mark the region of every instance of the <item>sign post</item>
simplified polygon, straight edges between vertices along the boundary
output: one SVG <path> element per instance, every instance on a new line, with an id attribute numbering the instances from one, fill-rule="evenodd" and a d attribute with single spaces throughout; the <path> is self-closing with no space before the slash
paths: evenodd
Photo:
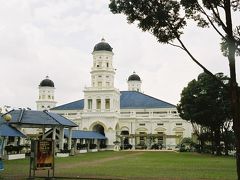
<path id="1" fill-rule="evenodd" d="M 3 159 L 3 154 L 4 148 L 3 150 L 4 144 L 4 140 L 1 136 L 0 138 L 0 171 L 4 170 Z"/>
<path id="2" fill-rule="evenodd" d="M 38 170 L 48 170 L 48 178 L 50 174 L 50 170 L 52 170 L 52 177 L 54 177 L 54 146 L 54 141 L 45 139 L 46 140 L 32 140 L 31 143 L 31 150 L 30 163 L 29 178 L 33 177 L 34 179 L 35 175 L 35 171 Z M 33 175 L 32 173 L 33 170 Z"/>

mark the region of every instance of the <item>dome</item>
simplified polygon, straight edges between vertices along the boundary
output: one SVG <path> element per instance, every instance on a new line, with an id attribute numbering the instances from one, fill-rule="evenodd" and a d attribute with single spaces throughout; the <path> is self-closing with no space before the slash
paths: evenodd
<path id="1" fill-rule="evenodd" d="M 51 80 L 50 80 L 48 76 L 45 77 L 47 78 L 41 81 L 39 86 L 42 87 L 54 87 L 54 82 Z"/>
<path id="2" fill-rule="evenodd" d="M 141 81 L 140 77 L 134 72 L 133 73 L 133 74 L 129 76 L 128 81 Z"/>
<path id="3" fill-rule="evenodd" d="M 104 38 L 102 38 L 101 42 L 97 44 L 94 46 L 94 50 L 92 51 L 108 51 L 112 52 L 112 48 L 113 49 L 108 43 L 106 43 Z"/>

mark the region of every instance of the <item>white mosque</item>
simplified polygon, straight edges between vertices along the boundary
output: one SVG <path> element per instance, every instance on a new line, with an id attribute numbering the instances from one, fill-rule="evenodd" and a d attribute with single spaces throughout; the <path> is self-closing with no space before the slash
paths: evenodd
<path id="1" fill-rule="evenodd" d="M 134 72 L 128 79 L 128 91 L 119 91 L 114 85 L 115 69 L 113 65 L 113 54 L 112 48 L 103 38 L 102 41 L 94 46 L 93 53 L 93 64 L 90 72 L 91 76 L 91 86 L 84 89 L 84 99 L 77 100 L 63 105 L 57 106 L 54 97 L 54 93 L 55 89 L 53 81 L 46 77 L 46 79 L 42 80 L 39 86 L 39 96 L 36 102 L 37 106 L 37 110 L 44 110 L 46 109 L 56 113 L 62 115 L 71 120 L 78 125 L 78 130 L 91 131 L 96 131 L 102 134 L 106 137 L 105 143 L 108 149 L 112 149 L 116 140 L 126 145 L 131 144 L 133 148 L 139 149 L 150 148 L 154 144 L 161 144 L 162 148 L 174 149 L 183 137 L 191 137 L 193 132 L 191 124 L 180 118 L 177 112 L 176 106 L 145 94 L 141 90 L 141 78 Z"/>

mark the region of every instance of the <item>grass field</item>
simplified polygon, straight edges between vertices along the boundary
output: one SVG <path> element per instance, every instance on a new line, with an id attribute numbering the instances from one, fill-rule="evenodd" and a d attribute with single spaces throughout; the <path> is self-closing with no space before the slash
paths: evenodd
<path id="1" fill-rule="evenodd" d="M 159 179 L 170 180 L 204 180 L 210 180 L 214 179 L 225 180 L 232 180 L 237 179 L 236 174 L 235 159 L 232 157 L 217 157 L 209 155 L 204 155 L 193 153 L 160 152 L 143 152 L 139 151 L 134 152 L 126 151 L 117 152 L 107 151 L 109 152 L 104 152 L 81 154 L 65 158 L 56 158 L 55 163 L 55 176 L 76 177 L 103 178 L 108 179 L 134 179 L 155 180 Z M 1 172 L 0 179 L 25 179 L 28 177 L 29 169 L 29 159 L 19 160 L 6 161 L 4 162 L 5 170 Z M 35 175 L 43 176 L 47 174 L 46 171 L 38 171 Z"/>

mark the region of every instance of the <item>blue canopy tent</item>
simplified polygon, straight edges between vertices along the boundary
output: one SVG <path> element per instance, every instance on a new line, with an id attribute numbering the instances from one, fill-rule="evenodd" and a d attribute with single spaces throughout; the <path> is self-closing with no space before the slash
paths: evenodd
<path id="1" fill-rule="evenodd" d="M 26 136 L 21 132 L 7 123 L 3 122 L 2 123 L 2 119 L 0 119 L 0 136 L 3 137 L 21 137 L 25 138 Z"/>
<path id="2" fill-rule="evenodd" d="M 85 145 L 84 148 L 88 149 L 86 150 L 93 149 L 98 150 L 99 148 L 103 148 L 103 144 L 106 148 L 105 142 L 106 144 L 105 140 L 107 139 L 105 136 L 98 132 L 92 131 L 72 130 L 72 138 L 74 141 L 74 149 L 81 149 L 80 147 L 81 145 Z M 68 138 L 69 136 L 69 131 L 67 130 L 64 131 L 64 136 Z M 80 143 L 76 143 L 79 141 L 80 141 Z M 84 142 L 86 143 L 83 143 Z"/>
<path id="3" fill-rule="evenodd" d="M 31 127 L 31 128 L 35 127 L 37 128 L 42 127 L 46 127 L 51 128 L 55 126 L 70 127 L 77 127 L 77 124 L 74 123 L 68 119 L 58 114 L 46 111 L 41 111 L 29 110 L 22 109 L 18 110 L 13 110 L 7 113 L 10 114 L 12 116 L 12 120 L 8 123 L 14 125 L 20 125 L 23 127 Z"/>
<path id="4" fill-rule="evenodd" d="M 72 139 L 92 139 L 105 140 L 106 138 L 106 137 L 99 133 L 94 131 L 87 131 L 77 130 L 73 130 L 72 133 Z M 69 133 L 68 130 L 65 130 L 64 132 L 64 136 L 67 137 L 68 137 Z"/>
<path id="5" fill-rule="evenodd" d="M 21 128 L 42 128 L 43 132 L 43 136 L 41 137 L 45 138 L 45 129 L 48 128 L 52 128 L 54 133 L 53 132 L 52 139 L 56 140 L 55 139 L 56 135 L 56 128 L 57 130 L 58 128 L 62 135 L 60 139 L 60 147 L 62 150 L 63 146 L 64 132 L 64 128 L 69 128 L 69 130 L 70 136 L 68 141 L 69 143 L 69 150 L 71 147 L 71 132 L 73 127 L 79 126 L 68 119 L 58 114 L 46 111 L 39 111 L 31 110 L 21 109 L 19 110 L 13 110 L 8 112 L 7 114 L 10 114 L 12 118 L 9 122 L 10 125 L 14 127 Z"/>
<path id="6" fill-rule="evenodd" d="M 5 148 L 5 138 L 8 137 L 20 137 L 25 138 L 26 136 L 21 132 L 15 128 L 13 127 L 8 123 L 3 120 L 2 116 L 0 116 L 0 138 L 1 136 L 0 143 L 0 157 L 4 155 L 4 151 L 3 151 Z M 3 164 L 1 163 L 2 168 L 0 166 L 0 169 L 4 169 L 3 168 Z"/>

